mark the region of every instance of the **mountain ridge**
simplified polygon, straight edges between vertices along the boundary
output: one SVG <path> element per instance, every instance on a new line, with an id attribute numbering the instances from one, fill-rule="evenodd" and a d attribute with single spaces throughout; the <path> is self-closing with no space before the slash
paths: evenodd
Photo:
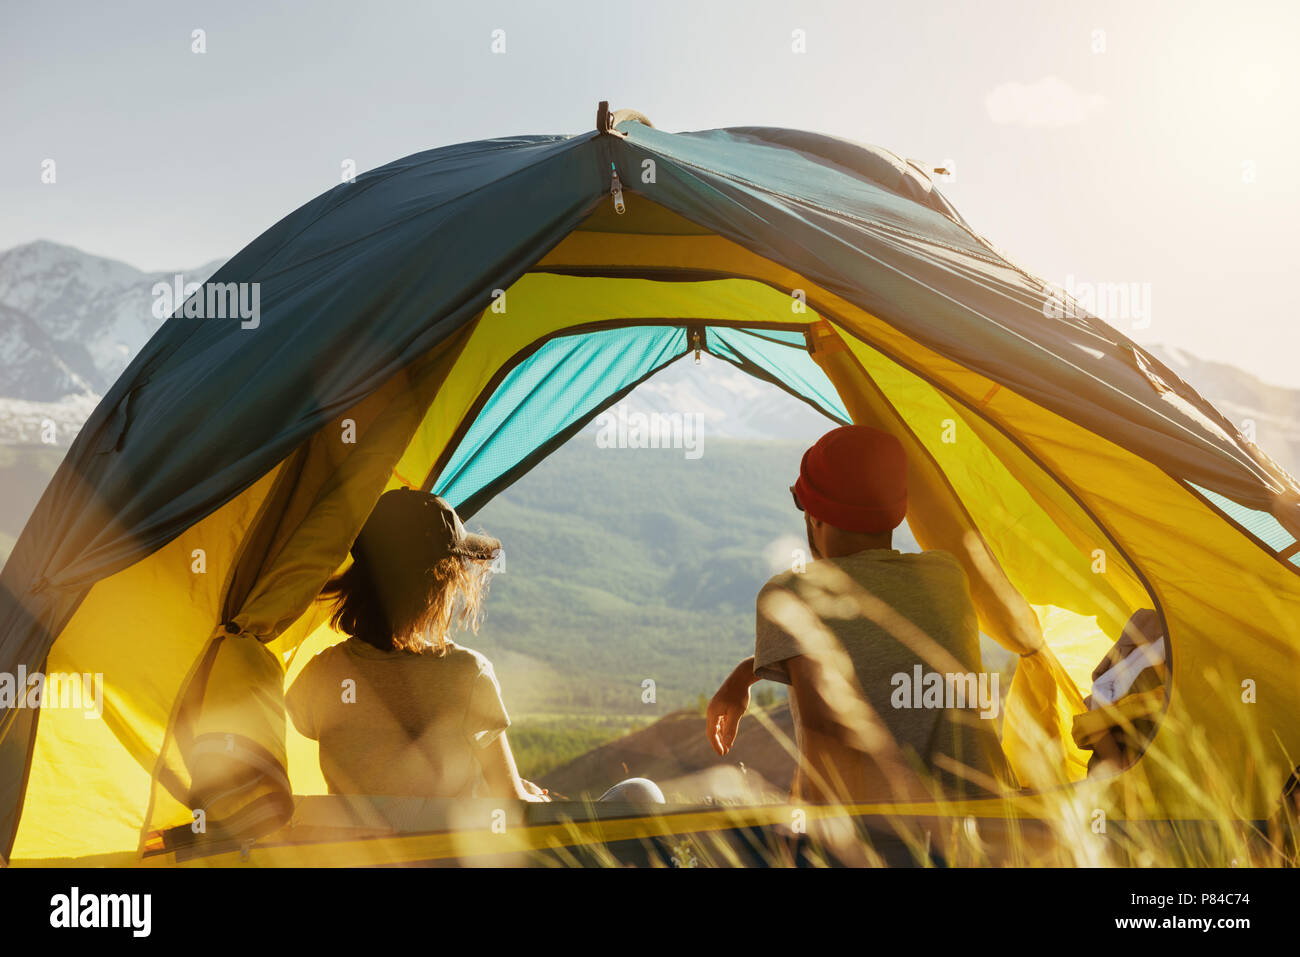
<path id="1" fill-rule="evenodd" d="M 52 402 L 66 395 L 103 394 L 164 320 L 153 315 L 154 285 L 182 275 L 190 282 L 205 282 L 221 263 L 207 263 L 192 269 L 146 272 L 118 260 L 92 254 L 48 240 L 38 240 L 0 252 L 0 304 L 5 310 L 0 317 L 0 397 Z M 39 361 L 60 374 L 34 384 L 22 371 Z"/>

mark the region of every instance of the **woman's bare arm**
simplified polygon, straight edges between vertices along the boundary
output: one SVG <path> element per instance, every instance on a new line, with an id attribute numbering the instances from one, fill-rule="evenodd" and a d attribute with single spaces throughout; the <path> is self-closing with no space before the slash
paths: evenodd
<path id="1" fill-rule="evenodd" d="M 476 751 L 490 796 L 537 802 L 545 802 L 550 800 L 545 791 L 532 783 L 521 778 L 505 732 L 501 732 L 492 742 Z"/>

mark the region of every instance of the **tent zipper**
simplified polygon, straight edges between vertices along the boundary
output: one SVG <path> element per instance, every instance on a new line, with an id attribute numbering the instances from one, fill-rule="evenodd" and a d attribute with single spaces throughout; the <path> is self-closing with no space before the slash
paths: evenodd
<path id="1" fill-rule="evenodd" d="M 596 128 L 597 137 L 602 139 L 602 152 L 609 162 L 611 175 L 610 192 L 616 214 L 621 215 L 626 211 L 621 182 L 613 156 L 613 150 L 609 139 L 605 139 L 606 136 L 615 137 L 626 137 L 614 130 L 614 118 L 607 101 L 602 101 L 598 104 Z"/>
<path id="2" fill-rule="evenodd" d="M 626 209 L 620 178 L 614 162 L 611 160 L 610 164 L 611 170 L 611 181 L 610 192 L 613 199 L 615 212 L 620 215 L 624 214 Z"/>

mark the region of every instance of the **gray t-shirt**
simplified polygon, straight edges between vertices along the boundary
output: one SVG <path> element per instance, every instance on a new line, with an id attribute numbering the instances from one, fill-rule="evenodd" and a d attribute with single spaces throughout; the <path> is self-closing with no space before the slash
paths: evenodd
<path id="1" fill-rule="evenodd" d="M 301 734 L 319 741 L 321 768 L 331 793 L 436 797 L 471 797 L 482 775 L 474 751 L 492 742 L 510 724 L 492 666 L 482 654 L 450 643 L 445 655 L 380 650 L 354 637 L 315 655 L 286 694 L 287 711 Z"/>
<path id="2" fill-rule="evenodd" d="M 822 655 L 822 661 L 848 663 L 848 668 L 836 668 L 866 701 L 908 760 L 918 760 L 950 792 L 976 794 L 981 789 L 961 784 L 961 778 L 935 765 L 940 754 L 982 774 L 1004 782 L 1007 774 L 992 714 L 982 720 L 977 702 L 982 663 L 979 648 L 979 626 L 965 573 L 955 558 L 946 552 L 901 553 L 891 549 L 875 549 L 809 563 L 803 572 L 780 572 L 763 587 L 758 599 L 754 669 L 756 676 L 790 684 L 786 660 L 799 655 Z M 974 676 L 976 692 L 963 708 L 936 707 L 933 693 L 927 701 L 922 694 L 930 673 Z M 996 698 L 990 676 L 984 676 L 985 701 Z M 796 701 L 791 697 L 797 736 L 801 738 Z M 945 704 L 957 702 L 955 694 L 944 697 Z M 961 691 L 968 694 L 972 685 L 964 682 Z"/>

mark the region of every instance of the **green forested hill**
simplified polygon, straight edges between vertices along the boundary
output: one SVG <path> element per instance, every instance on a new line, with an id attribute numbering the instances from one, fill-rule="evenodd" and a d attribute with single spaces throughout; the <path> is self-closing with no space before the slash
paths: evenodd
<path id="1" fill-rule="evenodd" d="M 699 459 L 687 461 L 679 450 L 602 449 L 580 435 L 474 516 L 468 523 L 500 538 L 505 546 L 505 573 L 494 578 L 486 619 L 478 637 L 463 639 L 497 660 L 507 697 L 526 712 L 597 710 L 656 716 L 696 702 L 700 694 L 709 693 L 752 645 L 754 597 L 777 563 L 785 567 L 803 535 L 802 516 L 792 508 L 788 488 L 796 475 L 802 446 L 792 442 L 713 440 Z M 642 682 L 655 681 L 656 705 L 643 704 Z"/>

